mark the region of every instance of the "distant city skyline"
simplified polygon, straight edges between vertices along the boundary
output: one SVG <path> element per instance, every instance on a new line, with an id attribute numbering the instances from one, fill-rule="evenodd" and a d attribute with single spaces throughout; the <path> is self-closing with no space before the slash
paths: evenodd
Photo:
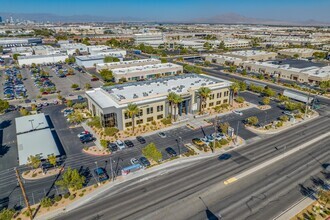
<path id="1" fill-rule="evenodd" d="M 289 0 L 266 1 L 264 0 L 211 0 L 207 1 L 197 0 L 169 0 L 165 1 L 157 0 L 125 0 L 115 1 L 95 0 L 91 1 L 83 0 L 59 0 L 55 1 L 37 0 L 30 1 L 22 0 L 6 1 L 1 3 L 2 5 L 0 12 L 9 13 L 42 14 L 47 14 L 49 13 L 60 16 L 72 16 L 79 15 L 98 16 L 116 19 L 129 18 L 146 21 L 159 21 L 184 22 L 213 17 L 228 13 L 235 13 L 244 16 L 253 18 L 292 21 L 296 21 L 315 20 L 323 22 L 330 22 L 330 13 L 328 13 L 330 6 L 330 1 L 326 0 Z"/>

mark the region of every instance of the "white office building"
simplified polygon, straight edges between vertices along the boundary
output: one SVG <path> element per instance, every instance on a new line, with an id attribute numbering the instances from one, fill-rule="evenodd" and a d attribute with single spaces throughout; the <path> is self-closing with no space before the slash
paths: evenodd
<path id="1" fill-rule="evenodd" d="M 142 66 L 147 65 L 160 64 L 161 62 L 160 60 L 156 59 L 143 59 L 139 60 L 134 60 L 117 62 L 105 63 L 97 64 L 96 66 L 96 70 L 99 71 L 103 70 L 104 69 L 110 70 L 118 68 L 124 68 L 136 66 Z"/>
<path id="2" fill-rule="evenodd" d="M 142 44 L 147 42 L 160 41 L 164 41 L 164 38 L 163 33 L 144 33 L 140 34 L 134 34 L 134 40 L 136 45 Z"/>
<path id="3" fill-rule="evenodd" d="M 107 56 L 101 55 L 87 55 L 85 56 L 76 56 L 76 64 L 79 66 L 87 68 L 92 68 L 96 66 L 97 64 L 101 64 L 104 63 L 104 58 Z"/>
<path id="4" fill-rule="evenodd" d="M 26 65 L 31 65 L 32 63 L 37 64 L 43 64 L 56 63 L 60 62 L 64 63 L 66 58 L 68 58 L 68 55 L 64 54 L 55 54 L 53 55 L 40 55 L 22 56 L 18 56 L 17 60 L 19 65 L 21 66 Z"/>

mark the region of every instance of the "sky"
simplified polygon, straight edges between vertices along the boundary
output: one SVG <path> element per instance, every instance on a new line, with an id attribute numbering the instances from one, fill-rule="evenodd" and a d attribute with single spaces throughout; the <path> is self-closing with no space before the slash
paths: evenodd
<path id="1" fill-rule="evenodd" d="M 311 19 L 326 22 L 330 22 L 330 0 L 0 0 L 0 12 L 11 13 L 50 13 L 64 16 L 81 15 L 104 16 L 119 19 L 127 17 L 145 20 L 166 21 L 187 21 L 200 18 L 207 18 L 227 13 L 236 13 L 247 17 L 293 21 L 302 21 Z"/>

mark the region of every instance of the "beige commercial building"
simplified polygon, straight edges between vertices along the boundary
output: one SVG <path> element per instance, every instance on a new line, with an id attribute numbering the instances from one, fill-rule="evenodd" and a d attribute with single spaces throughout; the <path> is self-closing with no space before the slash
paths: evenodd
<path id="1" fill-rule="evenodd" d="M 330 80 L 330 66 L 320 67 L 312 66 L 304 68 L 296 68 L 292 67 L 288 64 L 281 65 L 273 62 L 244 62 L 243 67 L 249 71 L 256 72 L 266 75 L 282 78 L 282 79 L 296 81 L 302 83 L 319 84 L 320 82 Z"/>
<path id="2" fill-rule="evenodd" d="M 139 66 L 135 66 L 123 68 L 120 68 L 112 69 L 113 76 L 116 82 L 119 82 L 119 80 L 124 78 L 127 81 L 134 81 L 145 80 L 163 77 L 166 76 L 171 76 L 181 74 L 183 73 L 183 67 L 180 65 L 175 64 L 171 63 L 162 63 L 158 64 L 148 65 Z"/>
<path id="3" fill-rule="evenodd" d="M 307 48 L 289 48 L 291 49 L 287 49 L 279 50 L 278 52 L 279 54 L 293 57 L 295 56 L 299 56 L 301 58 L 305 58 L 312 57 L 315 52 L 323 52 L 325 51 L 311 49 Z"/>
<path id="4" fill-rule="evenodd" d="M 135 125 L 143 125 L 154 121 L 158 121 L 171 115 L 182 116 L 196 113 L 200 110 L 201 100 L 197 90 L 202 87 L 207 87 L 211 89 L 211 93 L 208 99 L 203 104 L 205 108 L 212 108 L 226 103 L 230 103 L 230 88 L 231 82 L 217 78 L 201 74 L 186 74 L 182 75 L 157 79 L 144 82 L 137 82 L 99 88 L 85 92 L 88 102 L 88 108 L 93 116 L 99 116 L 103 127 L 116 127 L 121 130 L 124 130 L 132 127 L 132 119 L 126 113 L 128 104 L 133 103 L 137 104 L 140 111 L 135 120 Z M 167 96 L 170 92 L 174 92 L 178 94 L 182 97 L 183 101 L 177 105 L 176 110 L 170 106 Z"/>
<path id="5" fill-rule="evenodd" d="M 160 64 L 161 62 L 160 60 L 156 59 L 143 59 L 139 60 L 135 60 L 116 62 L 106 63 L 96 64 L 96 69 L 98 72 L 104 69 L 110 70 L 120 68 L 124 68 L 136 66 L 142 66 L 147 65 Z"/>
<path id="6" fill-rule="evenodd" d="M 258 50 L 245 50 L 241 51 L 234 51 L 225 53 L 224 56 L 240 58 L 241 59 L 244 61 L 262 61 L 271 60 L 276 58 L 277 54 L 273 52 L 262 51 Z"/>
<path id="7" fill-rule="evenodd" d="M 226 56 L 215 54 L 209 54 L 205 56 L 205 61 L 208 61 L 212 63 L 215 63 L 223 65 L 234 65 L 238 66 L 242 64 L 243 60 L 239 58 Z"/>

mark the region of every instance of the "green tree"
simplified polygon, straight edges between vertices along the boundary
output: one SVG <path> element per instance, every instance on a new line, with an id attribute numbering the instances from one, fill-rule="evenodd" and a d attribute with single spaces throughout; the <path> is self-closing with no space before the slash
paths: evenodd
<path id="1" fill-rule="evenodd" d="M 134 134 L 135 124 L 135 116 L 138 115 L 138 114 L 140 110 L 137 105 L 138 104 L 133 103 L 129 103 L 125 112 L 128 116 L 128 117 L 132 119 L 132 131 Z"/>
<path id="2" fill-rule="evenodd" d="M 219 45 L 219 49 L 225 50 L 223 49 L 225 49 L 225 45 L 224 41 L 221 41 Z"/>
<path id="3" fill-rule="evenodd" d="M 21 116 L 25 116 L 30 115 L 30 112 L 25 108 L 21 108 L 20 110 L 20 114 Z"/>
<path id="4" fill-rule="evenodd" d="M 65 63 L 70 64 L 76 63 L 74 62 L 76 61 L 75 57 L 71 56 L 65 59 Z"/>
<path id="5" fill-rule="evenodd" d="M 259 121 L 257 117 L 256 116 L 252 116 L 248 118 L 247 117 L 247 121 L 249 125 L 254 125 L 258 124 Z"/>
<path id="6" fill-rule="evenodd" d="M 42 199 L 40 203 L 40 204 L 43 208 L 47 208 L 52 206 L 53 204 L 53 200 L 51 198 L 47 197 L 46 197 Z"/>
<path id="7" fill-rule="evenodd" d="M 234 65 L 231 65 L 229 69 L 230 74 L 231 73 L 235 73 L 237 69 L 238 68 Z"/>
<path id="8" fill-rule="evenodd" d="M 269 105 L 270 103 L 270 98 L 268 97 L 264 97 L 262 100 L 263 104 L 265 105 Z"/>
<path id="9" fill-rule="evenodd" d="M 72 84 L 71 87 L 72 89 L 76 89 L 80 87 L 79 86 L 78 84 Z"/>
<path id="10" fill-rule="evenodd" d="M 285 104 L 285 109 L 289 111 L 293 111 L 298 109 L 299 108 L 298 104 L 297 104 L 293 102 L 287 101 Z"/>
<path id="11" fill-rule="evenodd" d="M 168 92 L 167 99 L 168 100 L 171 111 L 171 121 L 172 119 L 175 114 L 173 112 L 173 102 L 174 98 L 177 94 L 174 92 L 170 92 L 169 94 Z"/>
<path id="12" fill-rule="evenodd" d="M 13 217 L 15 213 L 15 211 L 11 209 L 10 209 L 5 208 L 1 210 L 0 215 L 0 219 L 3 220 L 9 220 L 13 219 Z"/>
<path id="13" fill-rule="evenodd" d="M 86 178 L 79 173 L 77 169 L 71 169 L 69 166 L 68 168 L 63 174 L 61 179 L 55 182 L 55 184 L 65 189 L 68 189 L 74 191 L 78 190 L 82 188 L 85 182 Z"/>
<path id="14" fill-rule="evenodd" d="M 58 165 L 57 164 L 57 160 L 55 155 L 53 154 L 49 154 L 51 155 L 48 155 L 47 159 L 50 164 L 54 166 Z"/>
<path id="15" fill-rule="evenodd" d="M 239 82 L 235 81 L 237 82 L 233 82 L 230 87 L 230 89 L 232 92 L 233 96 L 235 96 L 238 92 L 240 90 L 240 86 Z"/>
<path id="16" fill-rule="evenodd" d="M 176 111 L 178 110 L 176 110 L 179 103 L 180 103 L 184 100 L 182 98 L 179 94 L 175 94 L 175 95 L 172 100 L 174 107 L 174 114 L 175 112 L 174 117 L 175 122 L 177 118 L 176 117 Z"/>
<path id="17" fill-rule="evenodd" d="M 31 166 L 32 169 L 38 169 L 36 168 L 40 167 L 41 161 L 41 159 L 39 155 L 30 155 L 28 158 L 28 165 Z"/>
<path id="18" fill-rule="evenodd" d="M 18 60 L 18 56 L 22 56 L 19 54 L 13 54 L 13 59 L 17 61 Z"/>
<path id="19" fill-rule="evenodd" d="M 79 124 L 85 120 L 83 114 L 79 112 L 74 112 L 68 116 L 68 118 L 70 122 L 75 124 Z"/>
<path id="20" fill-rule="evenodd" d="M 165 58 L 161 58 L 161 63 L 167 63 L 167 59 Z"/>
<path id="21" fill-rule="evenodd" d="M 247 70 L 245 69 L 243 69 L 241 73 L 241 75 L 246 76 L 247 74 Z"/>
<path id="22" fill-rule="evenodd" d="M 299 54 L 295 54 L 292 56 L 296 59 L 300 58 L 299 57 Z"/>
<path id="23" fill-rule="evenodd" d="M 111 70 L 104 69 L 99 72 L 101 76 L 105 82 L 111 82 L 113 79 L 113 74 Z"/>
<path id="24" fill-rule="evenodd" d="M 238 95 L 235 99 L 236 102 L 239 103 L 244 103 L 245 99 L 243 97 L 239 96 Z"/>
<path id="25" fill-rule="evenodd" d="M 106 56 L 104 59 L 104 63 L 118 62 L 121 60 L 119 58 L 115 57 Z"/>
<path id="26" fill-rule="evenodd" d="M 100 117 L 96 116 L 92 118 L 90 119 L 92 120 L 88 121 L 87 125 L 92 127 L 101 128 L 101 126 Z"/>
<path id="27" fill-rule="evenodd" d="M 156 147 L 154 143 L 151 143 L 149 144 L 145 147 L 142 149 L 142 152 L 145 157 L 158 163 L 162 158 L 162 154 L 161 151 L 159 151 Z"/>
<path id="28" fill-rule="evenodd" d="M 69 99 L 68 101 L 67 99 L 66 106 L 68 107 L 72 107 L 73 105 L 73 101 Z"/>
<path id="29" fill-rule="evenodd" d="M 203 113 L 204 111 L 203 104 L 206 104 L 206 102 L 210 95 L 211 91 L 211 89 L 207 87 L 201 87 L 198 89 L 198 93 L 200 98 L 200 113 Z"/>
<path id="30" fill-rule="evenodd" d="M 289 118 L 288 117 L 287 115 L 283 115 L 279 117 L 280 120 L 284 122 L 287 122 Z"/>
<path id="31" fill-rule="evenodd" d="M 117 128 L 113 127 L 108 127 L 104 128 L 104 134 L 107 136 L 113 136 L 117 133 L 118 133 L 119 130 Z"/>
<path id="32" fill-rule="evenodd" d="M 0 99 L 0 113 L 2 113 L 9 108 L 9 102 L 5 100 Z"/>
<path id="33" fill-rule="evenodd" d="M 270 97 L 274 97 L 276 94 L 276 92 L 270 88 L 269 87 L 265 87 L 262 93 L 266 96 Z"/>
<path id="34" fill-rule="evenodd" d="M 105 149 L 107 149 L 108 145 L 108 141 L 103 139 L 101 139 L 100 142 L 101 146 Z"/>
<path id="35" fill-rule="evenodd" d="M 85 89 L 88 90 L 92 88 L 91 84 L 87 83 L 85 85 Z"/>
<path id="36" fill-rule="evenodd" d="M 219 127 L 223 134 L 224 132 L 226 134 L 228 131 L 229 126 L 230 126 L 228 122 L 223 122 L 225 123 L 221 123 L 220 122 Z"/>

